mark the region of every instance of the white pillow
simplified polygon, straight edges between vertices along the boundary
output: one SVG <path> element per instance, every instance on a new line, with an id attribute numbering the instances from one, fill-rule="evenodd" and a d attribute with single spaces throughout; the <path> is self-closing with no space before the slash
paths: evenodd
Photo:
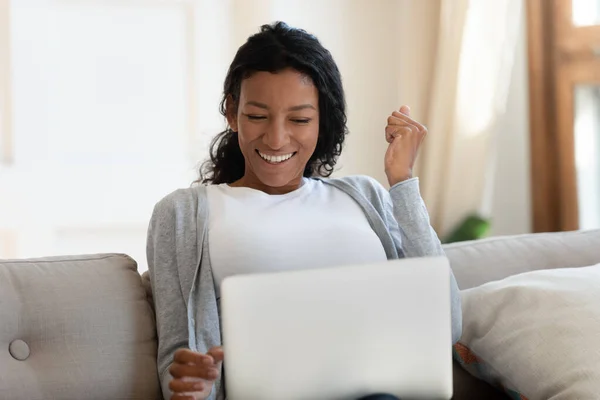
<path id="1" fill-rule="evenodd" d="M 488 379 L 494 383 L 519 392 L 531 400 L 586 399 L 600 398 L 600 264 L 592 267 L 535 271 L 513 276 L 500 281 L 491 282 L 475 288 L 462 291 L 463 323 L 463 334 L 459 342 L 477 356 L 476 362 L 486 364 Z"/>

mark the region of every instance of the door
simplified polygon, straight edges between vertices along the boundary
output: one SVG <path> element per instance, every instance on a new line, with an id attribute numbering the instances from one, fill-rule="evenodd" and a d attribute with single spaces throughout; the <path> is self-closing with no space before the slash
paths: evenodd
<path id="1" fill-rule="evenodd" d="M 555 4 L 555 30 L 554 34 L 556 46 L 555 53 L 557 69 L 555 78 L 558 126 L 558 138 L 560 178 L 563 183 L 561 222 L 563 229 L 589 229 L 600 228 L 600 127 L 600 0 L 557 0 Z"/>
<path id="2" fill-rule="evenodd" d="M 529 33 L 530 93 L 532 144 L 534 226 L 536 231 L 550 231 L 600 228 L 600 0 L 530 0 L 528 10 Z"/>

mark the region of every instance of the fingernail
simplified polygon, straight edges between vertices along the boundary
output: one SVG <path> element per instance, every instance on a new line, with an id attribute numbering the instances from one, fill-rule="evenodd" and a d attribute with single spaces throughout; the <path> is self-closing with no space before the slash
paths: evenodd
<path id="1" fill-rule="evenodd" d="M 204 384 L 201 382 L 194 384 L 193 388 L 196 390 L 203 390 L 204 388 Z"/>
<path id="2" fill-rule="evenodd" d="M 203 362 L 204 365 L 209 365 L 213 364 L 213 360 L 209 358 L 205 358 Z"/>

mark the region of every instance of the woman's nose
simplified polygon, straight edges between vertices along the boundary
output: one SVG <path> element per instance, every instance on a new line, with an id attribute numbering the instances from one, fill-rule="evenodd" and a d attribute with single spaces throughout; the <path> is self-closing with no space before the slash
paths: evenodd
<path id="1" fill-rule="evenodd" d="M 271 123 L 266 132 L 263 136 L 263 143 L 273 150 L 277 150 L 281 149 L 285 146 L 290 142 L 290 138 L 289 133 L 284 123 Z"/>

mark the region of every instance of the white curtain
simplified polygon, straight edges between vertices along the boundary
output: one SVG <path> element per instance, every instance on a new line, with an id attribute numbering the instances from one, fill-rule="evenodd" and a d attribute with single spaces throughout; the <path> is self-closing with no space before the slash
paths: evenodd
<path id="1" fill-rule="evenodd" d="M 433 225 L 441 235 L 447 234 L 466 216 L 472 213 L 488 213 L 489 204 L 488 197 L 492 187 L 490 174 L 493 167 L 493 140 L 498 120 L 504 113 L 516 46 L 523 0 L 441 0 L 438 46 L 427 123 L 430 133 L 419 159 L 418 172 L 421 179 L 422 194 L 430 212 Z"/>

